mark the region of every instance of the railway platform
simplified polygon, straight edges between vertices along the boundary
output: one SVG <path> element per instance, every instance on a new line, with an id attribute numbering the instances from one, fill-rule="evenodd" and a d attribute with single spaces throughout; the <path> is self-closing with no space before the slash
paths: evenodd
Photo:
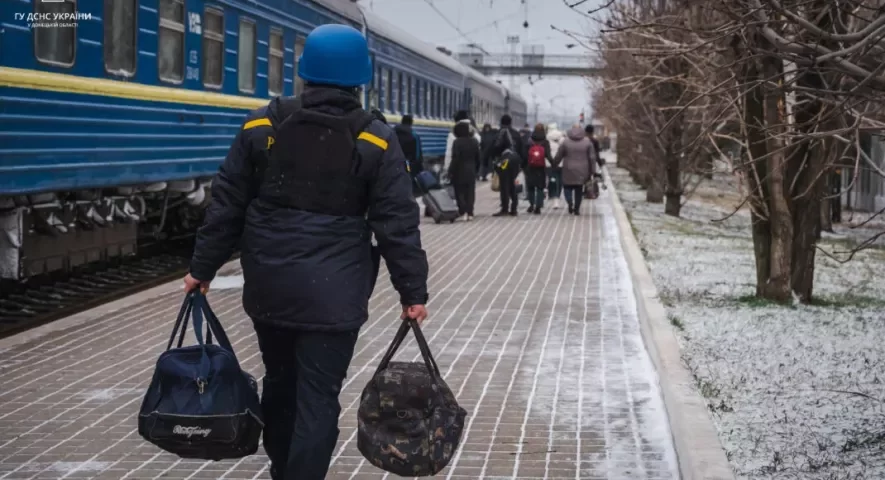
<path id="1" fill-rule="evenodd" d="M 585 204 L 580 218 L 548 207 L 541 216 L 522 213 L 516 218 L 492 218 L 498 199 L 485 183 L 477 186 L 477 217 L 474 222 L 436 225 L 425 218 L 422 232 L 431 267 L 429 312 L 425 333 L 446 380 L 470 415 L 458 454 L 437 478 L 482 479 L 568 478 L 573 479 L 679 479 L 674 443 L 655 368 L 643 342 L 630 273 L 620 241 L 621 229 L 614 217 L 613 190 Z M 136 414 L 156 360 L 165 345 L 181 301 L 180 282 L 174 282 L 0 342 L 0 479 L 269 479 L 264 452 L 240 461 L 208 462 L 183 460 L 160 451 L 137 436 Z M 399 323 L 397 298 L 383 269 L 370 305 L 371 317 L 363 329 L 341 398 L 340 435 L 328 479 L 376 479 L 386 475 L 362 459 L 356 447 L 356 414 L 358 396 L 390 342 Z M 260 377 L 263 369 L 251 326 L 240 305 L 242 278 L 233 262 L 222 271 L 208 296 L 247 370 Z M 418 360 L 420 356 L 412 341 L 396 358 Z"/>

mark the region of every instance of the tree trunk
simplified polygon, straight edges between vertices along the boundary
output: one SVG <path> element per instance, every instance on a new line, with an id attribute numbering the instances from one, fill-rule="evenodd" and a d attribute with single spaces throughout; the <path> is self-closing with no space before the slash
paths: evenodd
<path id="1" fill-rule="evenodd" d="M 769 276 L 768 281 L 763 290 L 763 296 L 768 299 L 786 303 L 791 297 L 791 288 L 793 248 L 793 233 L 794 229 L 789 202 L 790 191 L 785 186 L 785 178 L 787 163 L 782 136 L 786 125 L 785 100 L 782 88 L 783 64 L 781 59 L 766 55 L 762 60 L 764 78 L 769 80 L 778 79 L 778 86 L 765 85 L 765 121 L 769 132 L 766 139 L 767 150 L 769 154 L 767 160 L 769 174 L 767 180 L 769 195 L 768 201 L 770 226 L 771 230 Z"/>
<path id="2" fill-rule="evenodd" d="M 666 189 L 665 194 L 666 198 L 665 209 L 665 214 L 677 217 L 679 217 L 681 208 L 681 201 L 683 193 L 679 155 L 672 152 L 668 152 L 666 166 Z"/>

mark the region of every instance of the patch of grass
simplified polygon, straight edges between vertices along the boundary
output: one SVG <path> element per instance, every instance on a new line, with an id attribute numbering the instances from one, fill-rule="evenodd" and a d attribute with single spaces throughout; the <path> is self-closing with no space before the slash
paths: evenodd
<path id="1" fill-rule="evenodd" d="M 668 314 L 668 318 L 672 326 L 681 331 L 685 331 L 685 327 L 683 321 L 677 316 L 673 314 Z"/>
<path id="2" fill-rule="evenodd" d="M 698 378 L 697 379 L 697 386 L 698 390 L 703 397 L 707 399 L 711 399 L 719 396 L 721 392 L 719 388 L 715 386 L 712 382 Z"/>
<path id="3" fill-rule="evenodd" d="M 835 308 L 854 307 L 885 307 L 885 299 L 847 293 L 813 298 L 812 305 L 818 306 Z"/>
<path id="4" fill-rule="evenodd" d="M 737 302 L 750 307 L 758 308 L 782 306 L 783 307 L 791 307 L 792 304 L 781 303 L 771 300 L 758 297 L 752 294 L 740 296 L 736 300 Z"/>

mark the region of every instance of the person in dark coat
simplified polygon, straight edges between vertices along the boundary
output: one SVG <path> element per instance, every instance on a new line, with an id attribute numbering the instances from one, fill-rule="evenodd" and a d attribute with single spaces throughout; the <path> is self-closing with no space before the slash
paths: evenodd
<path id="1" fill-rule="evenodd" d="M 544 202 L 546 178 L 546 170 L 548 165 L 552 165 L 553 159 L 551 152 L 551 146 L 546 137 L 546 130 L 544 125 L 539 123 L 535 127 L 526 146 L 526 151 L 524 155 L 526 162 L 523 166 L 529 204 L 528 213 L 540 214 L 543 207 Z M 532 166 L 528 165 L 529 152 L 534 145 L 542 147 L 544 151 L 545 166 Z"/>
<path id="2" fill-rule="evenodd" d="M 599 169 L 596 171 L 601 172 L 605 164 L 605 160 L 601 155 L 601 150 L 599 141 L 594 137 L 594 132 L 595 130 L 593 124 L 589 124 L 585 126 L 585 133 L 587 137 L 592 143 L 594 147 L 596 154 L 596 161 Z"/>
<path id="3" fill-rule="evenodd" d="M 482 160 L 478 166 L 478 178 L 485 183 L 491 170 L 490 160 L 484 153 L 490 149 L 494 142 L 496 134 L 492 127 L 489 123 L 485 123 L 480 133 L 481 139 L 481 143 L 480 147 L 483 154 L 484 154 Z"/>
<path id="4" fill-rule="evenodd" d="M 365 36 L 350 26 L 330 24 L 317 27 L 307 36 L 297 73 L 306 83 L 302 96 L 275 98 L 266 107 L 250 112 L 212 184 L 211 201 L 198 234 L 184 290 L 207 289 L 218 271 L 239 245 L 244 278 L 243 306 L 254 325 L 265 368 L 261 405 L 265 419 L 264 447 L 271 461 L 270 475 L 273 480 L 319 480 L 325 478 L 338 436 L 339 397 L 360 329 L 368 318 L 368 305 L 383 257 L 402 306 L 402 318 L 426 319 L 428 262 L 420 240 L 418 204 L 413 199 L 404 157 L 393 130 L 361 108 L 358 89 L 372 80 L 372 66 Z M 378 245 L 376 250 L 369 242 L 373 233 Z"/>
<path id="5" fill-rule="evenodd" d="M 415 177 L 423 170 L 423 156 L 420 138 L 413 130 L 413 119 L 412 115 L 403 115 L 400 124 L 395 126 L 394 130 L 405 157 L 408 163 L 408 170 L 413 181 L 413 192 L 415 196 L 419 196 L 423 193 L 414 182 Z"/>
<path id="6" fill-rule="evenodd" d="M 474 211 L 476 180 L 476 166 L 481 162 L 481 154 L 480 145 L 472 134 L 469 124 L 459 123 L 454 127 L 455 138 L 452 148 L 452 162 L 449 170 L 451 181 L 455 191 L 455 195 L 459 210 L 459 215 L 463 215 L 465 220 L 470 221 L 474 216 Z"/>
<path id="7" fill-rule="evenodd" d="M 524 161 L 522 157 L 524 150 L 522 139 L 518 131 L 512 127 L 512 118 L 505 113 L 500 120 L 501 127 L 491 148 L 483 154 L 489 159 L 497 159 L 495 168 L 500 180 L 500 191 L 501 207 L 500 211 L 492 216 L 517 216 L 518 202 L 518 195 L 516 187 L 516 182 L 520 168 Z"/>

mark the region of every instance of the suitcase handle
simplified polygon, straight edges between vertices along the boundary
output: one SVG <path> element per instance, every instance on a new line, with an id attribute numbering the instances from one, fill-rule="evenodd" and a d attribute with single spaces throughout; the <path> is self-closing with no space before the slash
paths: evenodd
<path id="1" fill-rule="evenodd" d="M 414 332 L 422 357 L 434 383 L 438 383 L 437 381 L 441 376 L 439 369 L 431 353 L 425 338 L 416 320 L 412 319 L 405 319 L 402 323 L 386 353 L 380 362 L 375 374 L 376 375 L 387 367 L 389 363 L 404 340 L 410 329 Z"/>

